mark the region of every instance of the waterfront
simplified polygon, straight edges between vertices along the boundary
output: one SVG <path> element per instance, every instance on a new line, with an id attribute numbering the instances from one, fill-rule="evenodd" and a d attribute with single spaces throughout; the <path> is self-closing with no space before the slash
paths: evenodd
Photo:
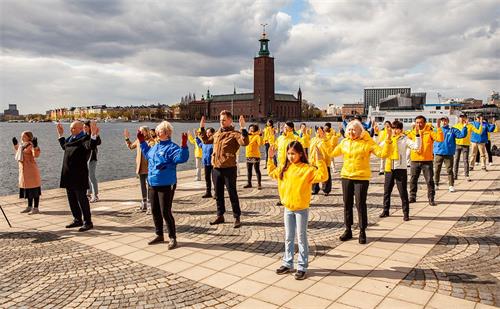
<path id="1" fill-rule="evenodd" d="M 0 140 L 2 144 L 0 148 L 0 162 L 3 162 L 0 174 L 0 196 L 18 192 L 18 165 L 14 158 L 14 152 L 12 146 L 11 139 L 15 136 L 20 140 L 19 136 L 23 130 L 31 130 L 38 139 L 41 150 L 41 156 L 37 160 L 42 178 L 42 190 L 57 188 L 59 183 L 63 152 L 58 143 L 56 130 L 54 123 L 0 123 Z M 99 182 L 135 177 L 135 151 L 128 150 L 123 139 L 123 129 L 128 129 L 131 133 L 131 141 L 135 140 L 134 133 L 139 126 L 145 125 L 154 128 L 158 123 L 99 123 L 102 144 L 98 148 L 98 163 L 96 173 Z M 172 123 L 174 127 L 173 141 L 179 144 L 181 132 L 195 129 L 200 125 L 196 122 L 189 123 L 181 122 Z M 190 158 L 185 164 L 177 166 L 180 171 L 194 168 L 193 147 L 189 142 Z M 69 132 L 69 123 L 64 123 L 65 137 Z M 219 123 L 207 123 L 207 127 L 212 126 L 218 129 Z M 245 154 L 244 149 L 240 153 L 241 163 Z M 313 126 L 319 123 L 306 122 Z M 264 147 L 260 147 L 263 156 Z"/>

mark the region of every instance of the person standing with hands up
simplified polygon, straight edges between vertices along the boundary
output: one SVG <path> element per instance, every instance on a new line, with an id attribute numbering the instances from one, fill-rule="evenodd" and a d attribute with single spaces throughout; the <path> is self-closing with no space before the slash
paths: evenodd
<path id="1" fill-rule="evenodd" d="M 159 140 L 154 146 L 150 146 L 146 141 L 145 135 L 139 129 L 137 132 L 137 138 L 140 143 L 141 150 L 148 162 L 148 171 L 149 197 L 155 227 L 156 237 L 147 244 L 151 245 L 164 242 L 163 227 L 163 220 L 165 220 L 168 230 L 169 240 L 168 249 L 173 249 L 177 246 L 175 221 L 172 212 L 173 199 L 176 187 L 177 180 L 176 175 L 176 168 L 177 164 L 185 163 L 189 157 L 189 151 L 187 145 L 188 138 L 187 133 L 183 132 L 181 136 L 181 147 L 171 141 L 173 130 L 172 125 L 167 121 L 162 121 L 156 128 L 156 134 Z"/>
<path id="2" fill-rule="evenodd" d="M 200 123 L 200 137 L 204 144 L 214 144 L 212 157 L 213 175 L 217 205 L 217 216 L 214 221 L 210 221 L 210 225 L 217 225 L 225 222 L 224 215 L 225 211 L 224 192 L 224 185 L 227 188 L 233 212 L 234 222 L 234 228 L 242 227 L 240 219 L 241 212 L 236 185 L 237 174 L 236 159 L 236 154 L 241 146 L 246 146 L 250 143 L 248 133 L 245 127 L 245 120 L 242 114 L 239 118 L 240 131 L 236 131 L 233 125 L 232 113 L 224 109 L 220 114 L 220 122 L 221 128 L 215 132 L 212 136 L 208 136 L 205 129 L 205 116 L 202 116 Z"/>
<path id="3" fill-rule="evenodd" d="M 39 214 L 39 197 L 41 194 L 41 179 L 38 166 L 35 160 L 40 154 L 40 149 L 38 146 L 38 141 L 36 137 L 33 137 L 32 131 L 24 131 L 21 135 L 21 145 L 15 136 L 12 139 L 13 146 L 16 153 L 15 158 L 19 165 L 19 178 L 20 198 L 24 198 L 28 200 L 28 206 L 20 213 Z"/>
<path id="4" fill-rule="evenodd" d="M 87 162 L 91 151 L 96 149 L 99 130 L 95 121 L 91 121 L 90 126 L 90 135 L 85 134 L 82 121 L 75 121 L 70 125 L 71 136 L 67 138 L 63 137 L 64 133 L 64 129 L 61 123 L 58 123 L 56 127 L 59 138 L 60 147 L 64 150 L 64 156 L 61 174 L 60 187 L 66 189 L 69 204 L 73 217 L 73 222 L 66 226 L 66 228 L 80 227 L 79 231 L 83 232 L 93 228 L 93 224 L 91 220 L 91 215 L 89 201 L 85 193 L 89 187 L 89 174 Z"/>

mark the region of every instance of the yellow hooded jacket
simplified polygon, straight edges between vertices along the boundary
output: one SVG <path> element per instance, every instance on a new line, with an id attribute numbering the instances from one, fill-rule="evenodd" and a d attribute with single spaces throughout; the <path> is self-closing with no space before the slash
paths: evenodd
<path id="1" fill-rule="evenodd" d="M 268 160 L 268 166 L 269 176 L 274 179 L 278 180 L 278 189 L 281 202 L 285 207 L 291 211 L 297 211 L 309 208 L 311 196 L 311 184 L 325 182 L 328 178 L 328 173 L 326 164 L 322 160 L 315 166 L 300 162 L 295 164 L 291 163 L 283 175 L 283 179 L 280 179 L 280 174 L 283 167 L 277 168 L 274 164 L 273 160 Z"/>
<path id="2" fill-rule="evenodd" d="M 246 158 L 259 158 L 261 157 L 260 146 L 264 144 L 262 136 L 261 136 L 259 131 L 254 133 L 249 133 L 249 143 L 246 147 Z"/>
<path id="3" fill-rule="evenodd" d="M 296 136 L 297 134 L 299 136 L 299 140 L 303 147 L 304 148 L 310 148 L 311 135 L 311 131 L 310 129 L 306 129 L 306 133 L 302 133 L 300 130 L 296 132 Z"/>
<path id="4" fill-rule="evenodd" d="M 438 128 L 437 131 L 433 131 L 431 123 L 427 123 L 423 130 L 420 131 L 421 141 L 421 145 L 420 150 L 411 150 L 411 153 L 410 157 L 411 161 L 433 161 L 433 147 L 434 141 L 441 142 L 445 139 L 441 128 Z M 416 133 L 415 129 L 406 132 L 407 137 L 414 141 L 415 141 L 416 137 Z"/>
<path id="5" fill-rule="evenodd" d="M 277 140 L 276 142 L 277 154 L 278 163 L 280 166 L 284 164 L 286 160 L 286 149 L 289 144 L 294 141 L 298 141 L 298 136 L 294 134 L 294 131 L 290 131 L 285 134 L 280 135 Z"/>
<path id="6" fill-rule="evenodd" d="M 311 140 L 310 149 L 309 160 L 311 164 L 316 164 L 315 159 L 315 153 L 317 148 L 320 152 L 323 160 L 327 166 L 329 165 L 331 160 L 330 155 L 334 148 L 334 146 L 332 146 L 331 141 L 326 136 L 322 138 L 318 137 L 320 136 L 316 136 Z"/>
<path id="7" fill-rule="evenodd" d="M 194 145 L 194 152 L 195 158 L 202 158 L 202 148 L 198 146 L 194 137 L 190 134 L 188 134 L 188 139 L 190 143 Z"/>
<path id="8" fill-rule="evenodd" d="M 470 123 L 467 123 L 467 136 L 464 138 L 460 138 L 462 139 L 456 138 L 455 141 L 456 141 L 456 145 L 469 146 L 470 146 L 471 142 L 471 140 L 470 142 L 472 132 L 477 133 L 475 134 L 481 135 L 483 128 L 482 123 L 479 128 L 480 129 L 476 129 L 475 126 Z M 460 123 L 456 123 L 453 127 L 459 129 L 461 132 L 462 128 L 463 130 L 464 124 Z"/>
<path id="9" fill-rule="evenodd" d="M 370 157 L 372 153 L 381 158 L 387 158 L 390 154 L 392 150 L 392 141 L 388 141 L 381 147 L 372 139 L 367 131 L 363 131 L 358 139 L 352 139 L 348 137 L 345 137 L 329 156 L 332 157 L 343 155 L 343 166 L 341 172 L 341 178 L 345 178 L 355 180 L 368 180 L 371 178 Z"/>

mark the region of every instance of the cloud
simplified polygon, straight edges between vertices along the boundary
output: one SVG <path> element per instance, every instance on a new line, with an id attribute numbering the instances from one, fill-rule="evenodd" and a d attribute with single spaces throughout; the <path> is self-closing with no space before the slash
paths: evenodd
<path id="1" fill-rule="evenodd" d="M 17 103 L 24 113 L 55 107 L 82 104 L 139 104 L 151 101 L 172 104 L 188 92 L 204 93 L 209 85 L 213 93 L 230 93 L 235 85 L 240 92 L 253 90 L 253 59 L 259 47 L 260 24 L 266 22 L 271 52 L 275 59 L 276 91 L 295 93 L 300 83 L 305 98 L 323 107 L 330 103 L 350 103 L 361 99 L 364 86 L 411 86 L 414 91 L 440 92 L 446 96 L 485 98 L 499 83 L 500 35 L 500 10 L 495 0 L 465 1 L 332 1 L 310 0 L 299 6 L 290 1 L 159 1 L 109 0 L 32 2 L 5 0 L 1 2 L 1 17 L 0 96 L 2 104 Z M 292 5 L 303 10 L 291 16 L 284 11 Z"/>

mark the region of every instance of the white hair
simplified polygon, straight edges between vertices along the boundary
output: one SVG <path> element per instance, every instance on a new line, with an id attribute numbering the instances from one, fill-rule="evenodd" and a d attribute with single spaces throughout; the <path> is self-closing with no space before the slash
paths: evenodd
<path id="1" fill-rule="evenodd" d="M 144 131 L 149 132 L 149 127 L 147 126 L 140 126 L 139 129 L 140 131 Z"/>
<path id="2" fill-rule="evenodd" d="M 364 129 L 363 125 L 362 124 L 359 120 L 353 120 L 351 121 L 350 121 L 346 127 L 345 131 L 347 131 L 352 127 L 359 127 L 361 131 L 361 133 Z"/>
<path id="3" fill-rule="evenodd" d="M 172 133 L 173 131 L 173 126 L 167 121 L 162 121 L 161 123 L 157 125 L 156 130 L 156 131 L 165 133 L 166 135 L 168 131 L 169 132 Z"/>

